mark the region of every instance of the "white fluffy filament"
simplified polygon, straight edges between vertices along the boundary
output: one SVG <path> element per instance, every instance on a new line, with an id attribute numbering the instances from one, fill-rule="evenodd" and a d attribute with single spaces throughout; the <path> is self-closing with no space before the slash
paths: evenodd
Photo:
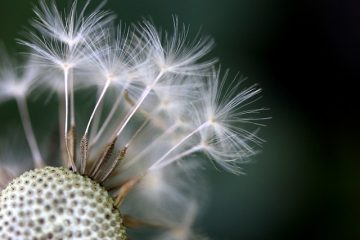
<path id="1" fill-rule="evenodd" d="M 99 106 L 102 101 L 109 86 L 111 81 L 112 80 L 108 79 L 105 84 L 99 97 L 93 110 L 89 120 L 87 124 L 87 126 L 84 135 L 85 136 L 87 135 L 91 124 L 95 114 Z"/>
<path id="2" fill-rule="evenodd" d="M 173 158 L 167 159 L 167 157 L 177 149 L 186 141 L 202 130 L 210 125 L 210 122 L 208 121 L 202 124 L 190 133 L 188 134 L 183 138 L 169 150 L 159 159 L 149 168 L 150 171 L 163 168 L 164 167 L 170 164 L 179 158 Z"/>
<path id="3" fill-rule="evenodd" d="M 141 105 L 151 91 L 161 78 L 165 72 L 161 70 L 151 85 L 146 87 L 144 91 L 135 105 L 128 114 L 120 125 L 120 129 L 117 131 L 116 136 L 117 138 L 125 128 L 132 117 L 134 115 Z"/>

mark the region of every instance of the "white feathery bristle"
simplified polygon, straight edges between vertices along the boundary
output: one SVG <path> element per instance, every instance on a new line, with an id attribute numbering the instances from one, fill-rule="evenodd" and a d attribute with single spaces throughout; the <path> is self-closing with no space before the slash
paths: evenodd
<path id="1" fill-rule="evenodd" d="M 160 71 L 168 72 L 177 74 L 196 75 L 201 75 L 208 72 L 207 71 L 216 61 L 216 59 L 201 62 L 205 55 L 209 53 L 213 47 L 214 43 L 212 39 L 207 37 L 202 38 L 198 37 L 191 41 L 189 40 L 188 33 L 189 29 L 185 25 L 179 26 L 178 18 L 174 17 L 174 28 L 172 34 L 165 32 L 162 34 L 157 30 L 151 22 L 145 21 L 138 26 L 138 31 L 142 40 L 146 43 L 148 58 Z"/>
<path id="2" fill-rule="evenodd" d="M 49 2 L 42 0 L 39 3 L 39 7 L 35 7 L 34 12 L 36 16 L 32 25 L 43 35 L 47 38 L 51 38 L 61 42 L 71 47 L 76 48 L 75 46 L 82 44 L 90 38 L 88 37 L 93 37 L 93 33 L 111 23 L 114 18 L 109 12 L 101 10 L 102 4 L 88 15 L 84 15 L 90 2 L 91 1 L 87 0 L 83 6 L 78 6 L 78 0 L 73 1 L 72 7 L 65 16 L 59 12 L 54 0 Z M 81 12 L 77 12 L 77 8 L 82 9 Z"/>
<path id="3" fill-rule="evenodd" d="M 48 70 L 48 68 L 57 70 L 66 71 L 70 69 L 78 68 L 83 61 L 87 58 L 82 53 L 82 47 L 78 46 L 74 48 L 70 49 L 67 45 L 61 42 L 57 41 L 53 39 L 48 39 L 40 36 L 36 33 L 30 32 L 28 36 L 28 40 L 19 40 L 19 43 L 31 49 L 30 55 L 33 59 L 36 65 Z"/>
<path id="4" fill-rule="evenodd" d="M 94 67 L 94 72 L 98 76 L 94 80 L 100 85 L 104 85 L 105 81 L 110 81 L 112 84 L 121 86 L 130 81 L 129 76 L 130 78 L 131 60 L 129 55 L 133 49 L 132 48 L 131 33 L 129 29 L 120 25 L 116 29 L 108 28 L 102 29 L 97 32 L 98 39 L 95 41 L 90 40 L 86 42 L 86 46 L 84 50 L 85 54 L 89 57 L 89 65 Z"/>

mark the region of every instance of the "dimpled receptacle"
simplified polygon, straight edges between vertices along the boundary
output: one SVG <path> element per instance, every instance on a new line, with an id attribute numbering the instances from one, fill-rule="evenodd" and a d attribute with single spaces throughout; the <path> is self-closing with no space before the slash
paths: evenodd
<path id="1" fill-rule="evenodd" d="M 45 167 L 45 168 L 28 171 L 12 181 L 0 194 L 0 239 L 5 240 L 26 239 L 83 239 L 96 240 L 100 239 L 117 240 L 126 240 L 126 236 L 125 229 L 122 224 L 122 218 L 119 211 L 113 206 L 113 200 L 105 189 L 89 178 L 73 172 L 63 167 Z"/>

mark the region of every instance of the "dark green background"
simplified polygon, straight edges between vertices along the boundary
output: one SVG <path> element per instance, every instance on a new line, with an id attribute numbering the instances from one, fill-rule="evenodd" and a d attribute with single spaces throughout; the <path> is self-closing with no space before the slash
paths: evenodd
<path id="1" fill-rule="evenodd" d="M 360 176 L 358 128 L 358 89 L 354 84 L 359 81 L 360 6 L 354 1 L 319 1 L 247 0 L 184 0 L 180 1 L 162 0 L 134 0 L 130 1 L 110 0 L 105 7 L 112 10 L 126 23 L 140 20 L 144 17 L 151 17 L 157 26 L 171 27 L 173 13 L 183 22 L 190 25 L 195 33 L 201 26 L 203 33 L 213 36 L 217 45 L 212 55 L 218 56 L 223 67 L 231 69 L 234 75 L 238 71 L 249 78 L 248 83 L 259 83 L 263 89 L 261 104 L 271 109 L 268 113 L 273 118 L 259 135 L 266 140 L 262 154 L 256 157 L 253 162 L 245 167 L 246 176 L 235 176 L 209 168 L 211 195 L 197 224 L 198 228 L 214 239 L 225 240 L 254 239 L 360 239 L 360 213 L 359 184 Z M 19 0 L 6 1 L 0 0 L 0 39 L 14 52 L 19 49 L 15 44 L 14 38 L 18 38 L 32 15 L 31 1 Z M 13 119 L 19 120 L 14 110 L 15 105 L 11 102 L 0 107 L 0 133 L 9 133 L 9 125 L 14 126 Z M 44 105 L 33 106 L 35 112 L 42 112 Z M 43 115 L 34 113 L 34 122 L 42 119 Z"/>

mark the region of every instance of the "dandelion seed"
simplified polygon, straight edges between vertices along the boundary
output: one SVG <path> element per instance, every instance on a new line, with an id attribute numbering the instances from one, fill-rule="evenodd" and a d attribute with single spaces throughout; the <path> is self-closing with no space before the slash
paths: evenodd
<path id="1" fill-rule="evenodd" d="M 217 163 L 229 171 L 234 173 L 238 173 L 238 165 L 241 161 L 255 154 L 255 151 L 251 144 L 255 144 L 260 145 L 262 140 L 255 136 L 257 135 L 237 125 L 240 123 L 250 122 L 250 118 L 245 118 L 265 109 L 259 109 L 243 112 L 240 111 L 242 107 L 251 103 L 253 99 L 261 90 L 253 86 L 234 95 L 234 88 L 226 92 L 224 96 L 221 96 L 223 88 L 220 83 L 220 72 L 214 72 L 209 78 L 201 93 L 201 99 L 193 104 L 188 116 L 189 122 L 193 124 L 189 131 L 170 149 L 149 168 L 152 169 L 159 169 L 191 154 L 202 151 L 206 153 Z M 198 143 L 194 143 L 194 138 L 198 138 Z M 190 146 L 182 146 L 190 143 Z M 259 121 L 262 119 L 252 119 Z M 227 74 L 225 74 L 224 81 Z"/>
<path id="2" fill-rule="evenodd" d="M 257 135 L 259 128 L 263 126 L 262 108 L 251 108 L 261 92 L 256 85 L 240 90 L 240 82 L 237 77 L 229 87 L 225 87 L 227 72 L 223 78 L 215 65 L 216 60 L 204 60 L 213 46 L 213 41 L 209 38 L 196 37 L 191 41 L 188 35 L 188 29 L 175 18 L 173 33 L 159 31 L 148 21 L 126 27 L 114 28 L 111 23 L 114 18 L 109 12 L 101 10 L 103 4 L 87 15 L 90 0 L 81 7 L 76 0 L 65 14 L 58 10 L 54 1 L 48 3 L 42 0 L 34 10 L 36 17 L 32 23 L 35 30 L 28 33 L 26 40 L 18 41 L 29 48 L 30 61 L 20 67 L 3 53 L 0 68 L 0 104 L 11 99 L 16 100 L 25 134 L 32 156 L 34 166 L 30 167 L 20 164 L 13 166 L 3 163 L 0 167 L 0 239 L 127 239 L 146 228 L 157 229 L 141 239 L 160 239 L 175 240 L 208 239 L 196 233 L 193 226 L 198 212 L 204 203 L 204 177 L 200 171 L 207 157 L 229 172 L 237 174 L 241 172 L 241 164 L 257 153 L 262 141 Z M 58 146 L 58 150 L 44 158 L 31 123 L 28 101 L 34 93 L 53 92 L 58 95 L 59 107 L 53 114 L 59 114 L 60 143 L 49 143 Z M 95 86 L 97 93 L 88 101 L 75 103 L 75 95 L 81 97 L 80 87 L 91 94 Z M 0 159 L 5 162 L 15 162 L 15 154 L 5 154 L 0 149 Z M 62 166 L 54 166 L 57 159 L 62 159 Z M 128 232 L 127 228 L 134 228 L 134 233 Z M 82 136 L 79 141 L 76 137 L 77 133 Z"/>
<path id="3" fill-rule="evenodd" d="M 14 63 L 11 63 L 11 61 L 4 52 L 2 56 L 3 63 L 0 69 L 0 100 L 3 99 L 3 101 L 7 99 L 14 98 L 16 101 L 23 126 L 27 140 L 31 150 L 33 159 L 37 167 L 42 167 L 44 164 L 35 136 L 34 131 L 32 127 L 29 113 L 26 100 L 27 95 L 31 92 L 34 87 L 35 83 L 37 79 L 38 69 L 31 68 L 29 65 L 30 59 L 28 64 L 24 66 L 21 73 L 19 69 L 15 69 Z"/>

